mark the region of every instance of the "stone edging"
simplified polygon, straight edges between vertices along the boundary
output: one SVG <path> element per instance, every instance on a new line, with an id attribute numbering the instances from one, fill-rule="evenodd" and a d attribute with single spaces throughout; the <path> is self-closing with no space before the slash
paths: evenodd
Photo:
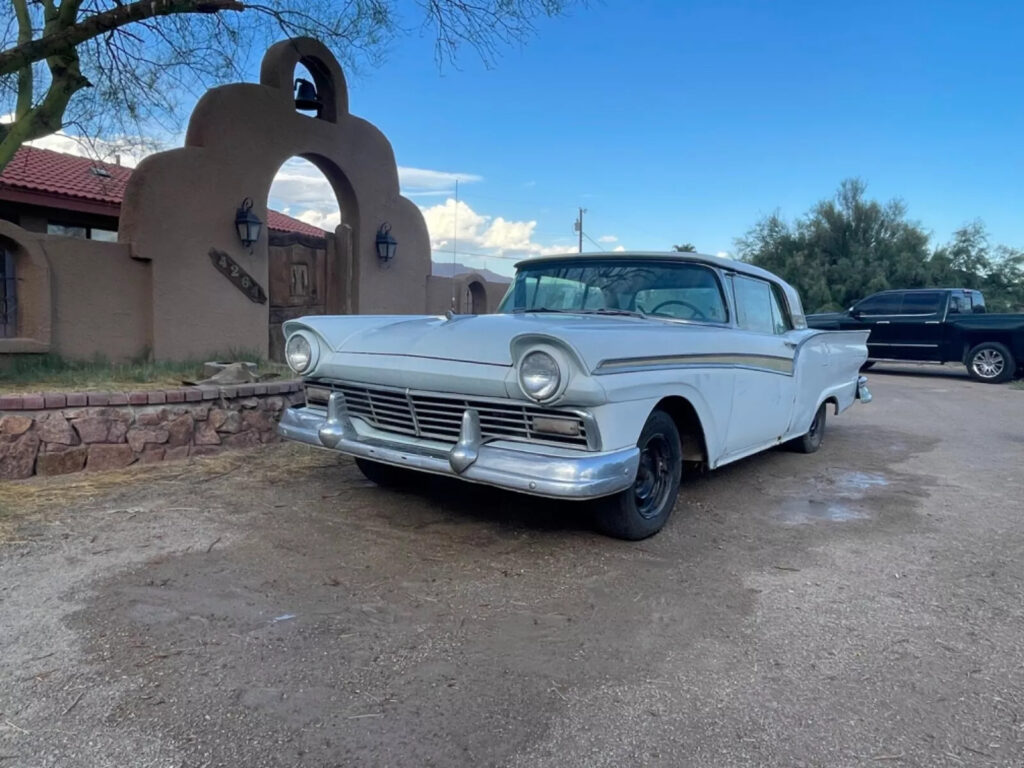
<path id="1" fill-rule="evenodd" d="M 304 401 L 301 382 L 284 382 L 124 393 L 55 393 L 16 396 L 18 401 L 0 400 L 0 480 L 22 479 L 36 475 L 51 475 L 117 469 L 137 463 L 151 463 L 214 453 L 227 449 L 250 448 L 278 440 L 276 429 L 282 409 Z"/>
<path id="2" fill-rule="evenodd" d="M 0 395 L 0 411 L 15 410 L 44 410 L 54 408 L 77 407 L 136 406 L 198 402 L 226 398 L 287 394 L 300 391 L 302 387 L 301 381 L 286 381 L 261 384 L 244 384 L 224 386 L 202 386 L 120 392 L 51 392 L 16 395 Z"/>

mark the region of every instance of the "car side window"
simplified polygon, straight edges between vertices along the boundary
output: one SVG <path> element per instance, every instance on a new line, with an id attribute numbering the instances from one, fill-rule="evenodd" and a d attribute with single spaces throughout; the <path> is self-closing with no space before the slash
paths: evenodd
<path id="1" fill-rule="evenodd" d="M 884 294 L 878 294 L 869 297 L 856 304 L 854 308 L 855 312 L 861 315 L 871 316 L 878 315 L 895 315 L 900 313 L 901 306 L 902 294 L 898 293 L 888 293 Z"/>
<path id="2" fill-rule="evenodd" d="M 742 329 L 772 334 L 777 333 L 775 316 L 782 315 L 769 284 L 762 280 L 735 275 L 732 279 L 738 326 Z"/>
<path id="3" fill-rule="evenodd" d="M 904 294 L 900 315 L 931 315 L 941 312 L 945 294 L 937 291 L 933 292 L 916 292 Z"/>
<path id="4" fill-rule="evenodd" d="M 793 326 L 785 297 L 782 291 L 778 285 L 773 283 L 771 286 L 771 301 L 774 331 L 777 334 L 783 334 L 790 330 L 792 330 Z"/>

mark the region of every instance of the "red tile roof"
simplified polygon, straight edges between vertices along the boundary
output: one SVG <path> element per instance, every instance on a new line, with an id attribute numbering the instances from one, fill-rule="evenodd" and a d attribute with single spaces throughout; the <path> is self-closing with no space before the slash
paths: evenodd
<path id="1" fill-rule="evenodd" d="M 88 204 L 88 209 L 97 212 L 96 207 L 109 208 L 110 215 L 118 215 L 126 186 L 132 172 L 130 168 L 45 149 L 22 146 L 0 174 L 0 199 L 16 196 L 20 192 L 19 200 L 56 208 L 65 207 L 76 209 L 76 202 Z M 326 231 L 271 209 L 268 213 L 268 229 L 285 232 L 294 232 L 317 237 L 324 237 Z"/>
<path id="2" fill-rule="evenodd" d="M 275 210 L 268 210 L 268 225 L 269 229 L 283 232 L 292 232 L 323 238 L 326 234 L 324 230 Z"/>
<path id="3" fill-rule="evenodd" d="M 49 150 L 22 146 L 0 174 L 0 187 L 39 193 L 58 198 L 78 199 L 120 206 L 131 169 Z"/>

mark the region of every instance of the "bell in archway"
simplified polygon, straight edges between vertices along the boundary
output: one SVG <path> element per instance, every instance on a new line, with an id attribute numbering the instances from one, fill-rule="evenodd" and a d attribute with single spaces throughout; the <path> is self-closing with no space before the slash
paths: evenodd
<path id="1" fill-rule="evenodd" d="M 295 109 L 302 111 L 314 111 L 318 113 L 322 107 L 322 103 L 315 88 L 314 84 L 305 79 L 300 78 L 295 80 L 295 86 L 296 90 L 295 99 Z"/>

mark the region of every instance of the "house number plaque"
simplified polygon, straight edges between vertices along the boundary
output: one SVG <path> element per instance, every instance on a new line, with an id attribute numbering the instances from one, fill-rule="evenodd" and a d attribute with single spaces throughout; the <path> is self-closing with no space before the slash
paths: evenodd
<path id="1" fill-rule="evenodd" d="M 240 266 L 226 253 L 212 248 L 209 253 L 211 260 L 216 268 L 228 278 L 230 282 L 251 300 L 257 303 L 266 303 L 267 299 L 265 292 L 259 284 Z"/>

